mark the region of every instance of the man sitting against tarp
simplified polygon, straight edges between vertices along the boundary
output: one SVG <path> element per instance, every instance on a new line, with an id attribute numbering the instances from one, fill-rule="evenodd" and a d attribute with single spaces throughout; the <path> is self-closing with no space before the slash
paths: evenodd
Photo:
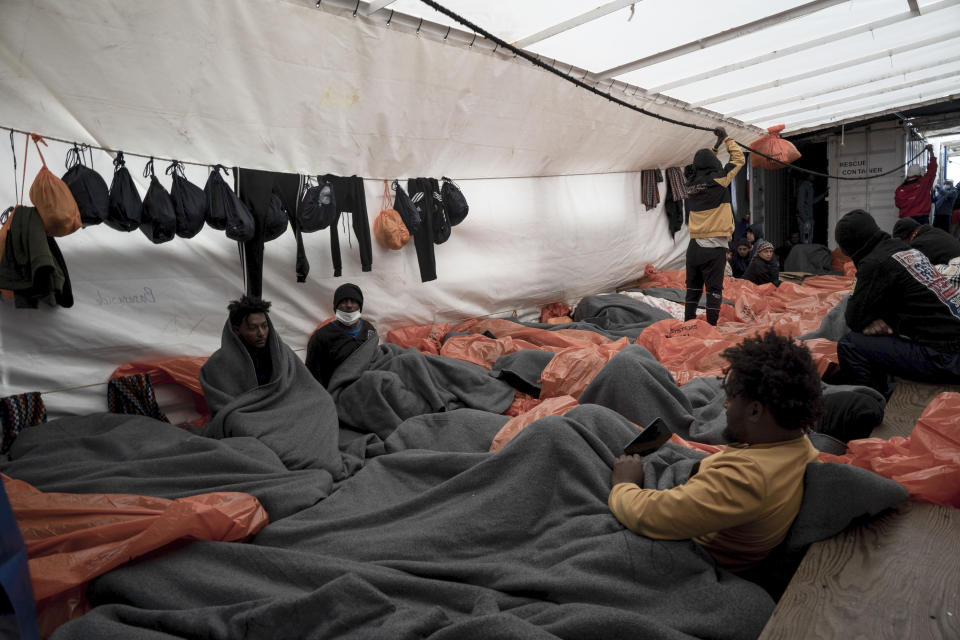
<path id="1" fill-rule="evenodd" d="M 336 319 L 314 331 L 309 340 L 306 357 L 306 365 L 315 378 L 326 388 L 335 370 L 355 351 L 366 341 L 371 334 L 376 335 L 376 329 L 371 323 L 361 317 L 363 302 L 362 292 L 358 286 L 346 282 L 335 290 L 333 303 Z"/>
<path id="2" fill-rule="evenodd" d="M 901 218 L 893 227 L 893 237 L 902 240 L 925 255 L 932 264 L 948 264 L 951 259 L 960 257 L 960 241 L 948 232 L 928 224 L 920 224 L 911 218 Z"/>
<path id="3" fill-rule="evenodd" d="M 845 215 L 836 225 L 835 236 L 840 247 L 853 261 L 857 269 L 857 278 L 847 304 L 845 318 L 850 330 L 838 343 L 838 356 L 843 382 L 871 386 L 888 397 L 892 391 L 889 375 L 925 382 L 944 384 L 960 383 L 960 291 L 935 269 L 924 254 L 879 229 L 873 217 L 867 211 L 855 210 Z"/>
<path id="4" fill-rule="evenodd" d="M 780 286 L 779 271 L 779 266 L 774 255 L 774 245 L 768 241 L 761 241 L 758 246 L 757 254 L 754 256 L 743 275 L 743 279 L 747 280 L 755 284 L 760 285 L 768 283 L 772 283 L 776 286 Z"/>
<path id="5" fill-rule="evenodd" d="M 714 557 L 719 565 L 736 572 L 747 571 L 766 557 L 785 537 L 799 511 L 803 494 L 803 480 L 807 465 L 819 456 L 804 432 L 815 424 L 823 411 L 820 379 L 808 348 L 772 331 L 725 350 L 722 355 L 729 362 L 724 383 L 727 425 L 723 436 L 732 444 L 699 462 L 686 483 L 664 491 L 644 487 L 645 463 L 641 456 L 621 456 L 614 461 L 608 505 L 615 517 L 632 532 L 656 539 L 678 540 L 691 538 Z"/>
<path id="6" fill-rule="evenodd" d="M 701 149 L 696 152 L 693 163 L 685 168 L 685 187 L 688 194 L 686 202 L 689 212 L 689 227 L 690 239 L 686 254 L 686 278 L 685 321 L 694 320 L 702 292 L 706 287 L 706 319 L 712 326 L 717 324 L 721 306 L 726 249 L 734 229 L 734 223 L 729 186 L 733 179 L 745 162 L 743 154 L 735 141 L 727 136 L 724 128 L 714 129 L 717 139 L 714 149 Z M 717 155 L 721 141 L 725 143 L 731 161 L 726 166 L 722 165 Z"/>
<path id="7" fill-rule="evenodd" d="M 221 336 L 221 348 L 213 353 L 201 369 L 199 379 L 211 416 L 202 434 L 212 438 L 254 437 L 274 451 L 288 469 L 320 468 L 328 471 L 334 479 L 343 478 L 346 472 L 339 448 L 339 423 L 333 400 L 314 379 L 298 356 L 282 341 L 272 325 L 268 312 L 270 302 L 244 296 L 228 305 L 229 315 Z"/>

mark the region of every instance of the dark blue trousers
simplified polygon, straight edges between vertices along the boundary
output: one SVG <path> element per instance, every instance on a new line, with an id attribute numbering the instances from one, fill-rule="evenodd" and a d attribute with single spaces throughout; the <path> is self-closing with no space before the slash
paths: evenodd
<path id="1" fill-rule="evenodd" d="M 870 386 L 888 397 L 892 390 L 890 386 L 890 375 L 921 382 L 943 384 L 960 384 L 960 354 L 947 353 L 909 341 L 897 336 L 870 336 L 850 331 L 838 343 L 838 357 L 844 383 Z"/>

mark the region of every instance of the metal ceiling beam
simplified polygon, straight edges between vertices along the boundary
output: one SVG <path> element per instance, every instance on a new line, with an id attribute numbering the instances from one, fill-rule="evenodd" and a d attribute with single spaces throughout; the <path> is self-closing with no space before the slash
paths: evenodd
<path id="1" fill-rule="evenodd" d="M 636 3 L 641 0 L 616 0 L 597 7 L 592 10 L 528 36 L 512 43 L 517 48 L 526 48 L 533 44 L 605 16 L 611 13 Z"/>
<path id="2" fill-rule="evenodd" d="M 954 100 L 960 99 L 960 94 L 951 94 L 916 103 L 902 104 L 871 113 L 848 117 L 841 120 L 826 122 L 818 122 L 796 131 L 792 131 L 787 135 L 792 138 L 796 136 L 814 133 L 826 129 L 833 129 L 845 125 L 853 126 L 903 110 L 910 110 Z"/>
<path id="3" fill-rule="evenodd" d="M 917 16 L 922 15 L 917 0 L 907 0 L 907 3 L 910 9 L 911 13 Z"/>
<path id="4" fill-rule="evenodd" d="M 649 88 L 648 93 L 662 93 L 669 90 L 742 69 L 835 42 L 839 40 L 874 31 L 916 17 L 913 13 L 908 11 L 880 20 L 841 31 L 795 45 L 774 51 L 740 62 L 724 65 L 707 71 Z M 960 5 L 960 0 L 944 0 L 925 8 L 925 15 L 941 10 Z"/>
<path id="5" fill-rule="evenodd" d="M 828 94 L 871 84 L 893 78 L 904 76 L 908 74 L 926 71 L 950 64 L 960 62 L 960 55 L 937 61 L 933 64 L 926 64 L 896 71 L 892 73 L 876 76 L 857 82 L 845 82 L 822 89 L 818 89 L 813 93 L 790 97 L 736 111 L 727 112 L 725 116 L 740 118 L 746 114 L 758 114 L 768 109 L 788 104 L 792 104 L 818 97 L 822 97 Z M 746 119 L 757 119 L 752 116 Z"/>
<path id="6" fill-rule="evenodd" d="M 815 111 L 840 104 L 849 103 L 873 96 L 886 94 L 905 89 L 943 81 L 955 82 L 954 78 L 938 75 L 926 77 L 894 87 L 885 87 L 853 96 L 836 99 L 787 111 L 751 119 L 755 121 L 775 120 L 781 121 L 790 116 L 802 113 Z"/>
<path id="7" fill-rule="evenodd" d="M 365 15 L 369 16 L 386 7 L 394 3 L 397 0 L 371 0 L 368 5 L 366 14 Z"/>
<path id="8" fill-rule="evenodd" d="M 760 91 L 783 86 L 787 84 L 837 71 L 922 48 L 928 46 L 941 44 L 946 41 L 960 38 L 960 31 L 952 31 L 948 33 L 898 47 L 874 53 L 870 55 L 787 77 L 777 79 L 697 102 L 691 103 L 691 106 L 698 107 L 715 104 Z"/>
<path id="9" fill-rule="evenodd" d="M 805 127 L 809 129 L 819 125 L 828 126 L 836 126 L 844 123 L 863 120 L 885 114 L 949 100 L 957 98 L 957 94 L 947 94 L 934 97 L 925 96 L 921 93 L 913 96 L 907 96 L 894 99 L 894 103 L 881 101 L 875 103 L 867 107 L 860 107 L 856 109 L 857 113 L 849 115 L 847 111 L 838 111 L 828 115 L 785 123 L 788 128 L 800 128 Z M 905 100 L 916 100 L 905 104 Z M 830 120 L 833 118 L 840 118 L 837 120 Z"/>
<path id="10" fill-rule="evenodd" d="M 794 8 L 690 42 L 592 75 L 592 79 L 601 81 L 662 62 L 725 42 L 810 14 L 846 2 L 850 0 L 816 0 Z"/>

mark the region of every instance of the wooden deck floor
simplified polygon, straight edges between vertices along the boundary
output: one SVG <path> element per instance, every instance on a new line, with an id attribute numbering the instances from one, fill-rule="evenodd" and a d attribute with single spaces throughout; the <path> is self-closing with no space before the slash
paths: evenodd
<path id="1" fill-rule="evenodd" d="M 812 638 L 861 638 L 869 640 L 934 639 L 960 639 L 960 510 L 917 502 L 907 502 L 874 520 L 812 545 L 762 633 L 761 640 L 796 640 Z M 926 406 L 937 395 L 945 391 L 960 391 L 960 385 L 931 385 L 901 381 L 887 404 L 883 423 L 874 430 L 872 437 L 908 436 Z"/>

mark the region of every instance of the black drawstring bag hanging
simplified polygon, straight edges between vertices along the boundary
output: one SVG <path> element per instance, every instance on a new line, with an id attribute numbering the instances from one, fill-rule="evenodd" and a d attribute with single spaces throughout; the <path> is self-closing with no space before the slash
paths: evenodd
<path id="1" fill-rule="evenodd" d="M 262 222 L 262 234 L 264 242 L 271 241 L 281 236 L 286 231 L 289 221 L 289 217 L 276 186 L 274 186 L 270 197 L 269 204 L 264 218 Z"/>
<path id="2" fill-rule="evenodd" d="M 110 189 L 109 196 L 108 216 L 105 221 L 108 226 L 117 230 L 128 232 L 138 228 L 140 224 L 142 202 L 135 184 L 126 166 L 122 151 L 119 151 L 114 161 L 115 170 Z"/>
<path id="3" fill-rule="evenodd" d="M 305 192 L 298 208 L 297 215 L 301 232 L 314 232 L 324 229 L 337 222 L 338 214 L 335 195 L 332 184 L 326 180 L 320 180 L 319 184 L 308 188 Z"/>
<path id="4" fill-rule="evenodd" d="M 143 177 L 150 177 L 150 185 L 142 204 L 140 229 L 146 237 L 156 244 L 167 242 L 174 238 L 176 230 L 176 215 L 171 197 L 155 175 L 153 165 L 154 161 L 152 156 L 144 168 Z"/>
<path id="5" fill-rule="evenodd" d="M 421 220 L 419 212 L 416 206 L 406 192 L 402 188 L 396 179 L 391 185 L 395 192 L 394 208 L 400 215 L 400 216 L 412 237 L 421 224 Z"/>
<path id="6" fill-rule="evenodd" d="M 203 189 L 189 182 L 185 177 L 182 163 L 175 160 L 166 168 L 166 174 L 171 175 L 172 183 L 170 194 L 176 218 L 176 235 L 185 238 L 191 238 L 198 234 L 203 227 L 205 221 L 206 201 Z"/>
<path id="7" fill-rule="evenodd" d="M 450 238 L 451 232 L 451 225 L 448 219 L 443 202 L 438 181 L 433 178 L 428 179 L 430 187 L 430 203 L 433 207 L 432 225 L 434 244 L 438 245 L 444 243 Z"/>
<path id="8" fill-rule="evenodd" d="M 83 149 L 75 143 L 72 149 L 68 150 L 66 158 L 66 172 L 61 178 L 66 183 L 78 206 L 83 226 L 97 225 L 107 219 L 109 212 L 109 191 L 106 182 L 97 172 L 92 169 L 92 150 L 91 155 L 91 167 L 85 166 L 84 162 Z"/>
<path id="9" fill-rule="evenodd" d="M 245 242 L 253 238 L 256 232 L 254 219 L 249 211 L 236 194 L 226 183 L 220 174 L 221 170 L 229 176 L 228 168 L 218 164 L 213 166 L 204 189 L 206 204 L 206 222 L 216 230 L 225 230 L 227 237 L 238 242 Z"/>
<path id="10" fill-rule="evenodd" d="M 469 207 L 466 200 L 458 186 L 450 179 L 446 177 L 442 177 L 443 184 L 441 188 L 441 196 L 445 212 L 451 226 L 455 226 L 459 224 L 464 220 L 468 213 Z"/>

